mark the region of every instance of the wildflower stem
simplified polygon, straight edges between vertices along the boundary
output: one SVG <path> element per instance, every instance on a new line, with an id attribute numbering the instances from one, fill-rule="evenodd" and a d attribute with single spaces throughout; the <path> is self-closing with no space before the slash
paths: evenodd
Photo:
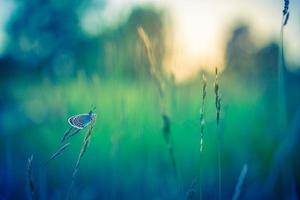
<path id="1" fill-rule="evenodd" d="M 157 61 L 155 57 L 153 47 L 151 41 L 149 37 L 142 27 L 138 27 L 137 31 L 139 36 L 141 39 L 146 49 L 146 52 L 147 56 L 150 66 L 150 71 L 151 75 L 153 78 L 158 90 L 159 98 L 159 102 L 160 106 L 161 114 L 163 121 L 163 125 L 162 130 L 164 139 L 167 146 L 172 165 L 173 168 L 176 181 L 177 182 L 178 192 L 180 191 L 176 161 L 171 140 L 171 124 L 170 117 L 167 112 L 166 106 L 165 95 L 165 84 L 162 76 L 157 64 Z"/>
<path id="2" fill-rule="evenodd" d="M 200 111 L 200 151 L 199 168 L 200 173 L 199 176 L 199 194 L 200 200 L 202 200 L 202 174 L 203 166 L 202 168 L 203 163 L 202 161 L 203 157 L 203 153 L 204 137 L 204 129 L 205 125 L 204 112 L 205 102 L 206 94 L 207 82 L 205 77 L 203 74 L 202 79 L 202 85 L 203 83 L 202 90 L 202 99 Z"/>
<path id="3" fill-rule="evenodd" d="M 279 122 L 278 125 L 279 125 L 281 130 L 284 130 L 286 127 L 286 108 L 285 89 L 285 78 L 284 59 L 284 53 L 283 49 L 284 39 L 283 37 L 284 33 L 284 21 L 285 16 L 283 14 L 282 19 L 282 21 L 280 33 L 280 42 L 278 60 L 278 118 Z"/>
<path id="4" fill-rule="evenodd" d="M 215 80 L 214 87 L 215 97 L 216 115 L 217 130 L 218 136 L 218 199 L 221 200 L 222 198 L 222 157 L 221 153 L 222 143 L 222 137 L 219 125 L 220 125 L 220 121 L 221 103 L 221 96 L 219 91 L 218 74 L 218 70 L 216 67 L 215 74 Z"/>

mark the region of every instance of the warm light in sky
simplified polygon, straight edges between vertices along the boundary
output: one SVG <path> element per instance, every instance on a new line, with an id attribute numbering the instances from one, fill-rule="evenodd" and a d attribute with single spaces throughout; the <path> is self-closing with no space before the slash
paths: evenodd
<path id="1" fill-rule="evenodd" d="M 92 34 L 99 32 L 99 27 L 105 23 L 112 24 L 120 19 L 124 20 L 126 15 L 130 14 L 130 9 L 135 6 L 149 4 L 168 10 L 171 16 L 173 24 L 171 36 L 168 36 L 172 44 L 172 48 L 165 58 L 166 62 L 165 65 L 175 73 L 178 79 L 183 80 L 194 76 L 202 69 L 211 71 L 217 66 L 220 68 L 224 67 L 224 54 L 225 42 L 228 38 L 228 35 L 237 21 L 241 20 L 249 24 L 255 38 L 256 45 L 262 46 L 271 41 L 278 39 L 279 35 L 283 1 L 265 0 L 212 0 L 208 1 L 200 0 L 191 0 L 187 1 L 177 0 L 167 0 L 163 1 L 157 0 L 109 0 L 104 10 L 98 11 L 94 7 L 92 13 L 89 14 L 83 25 L 84 29 Z M 299 39 L 300 31 L 300 1 L 290 1 L 290 19 L 285 31 L 285 49 L 287 62 L 292 66 L 300 65 L 300 43 Z"/>
<path id="2" fill-rule="evenodd" d="M 173 34 L 173 49 L 170 56 L 166 58 L 166 65 L 171 67 L 171 69 L 179 81 L 189 78 L 198 74 L 201 69 L 205 70 L 209 72 L 213 72 L 213 70 L 216 66 L 222 69 L 224 65 L 223 53 L 224 49 L 222 42 L 224 38 L 222 38 L 220 22 L 218 20 L 217 15 L 212 15 L 209 8 L 205 4 L 201 5 L 191 3 L 187 3 L 179 7 L 174 7 L 173 11 L 174 23 L 172 32 Z"/>
<path id="3" fill-rule="evenodd" d="M 178 0 L 168 4 L 166 8 L 171 10 L 172 16 L 174 19 L 173 35 L 174 33 L 173 56 L 166 59 L 172 60 L 170 65 L 179 80 L 187 79 L 196 75 L 202 69 L 212 73 L 216 66 L 222 69 L 224 66 L 225 42 L 229 39 L 230 35 L 228 35 L 234 26 L 238 21 L 242 21 L 250 25 L 252 35 L 257 46 L 262 46 L 273 40 L 278 39 L 279 35 L 283 1 L 275 2 L 271 0 L 260 1 L 258 0 L 229 0 L 225 1 L 219 0 L 203 1 L 199 0 L 181 1 Z M 290 20 L 288 25 L 285 29 L 285 37 L 286 57 L 288 62 L 292 65 L 300 65 L 300 43 L 299 39 L 300 31 L 300 22 L 299 18 L 300 10 L 300 2 L 291 2 L 290 9 L 293 14 L 294 18 Z"/>
<path id="4" fill-rule="evenodd" d="M 134 6 L 149 4 L 162 8 L 168 11 L 172 20 L 172 26 L 171 35 L 167 37 L 171 40 L 172 46 L 166 57 L 166 66 L 174 72 L 178 78 L 183 80 L 195 75 L 202 69 L 211 71 L 217 66 L 220 68 L 224 67 L 224 55 L 225 41 L 229 38 L 228 34 L 232 29 L 234 24 L 240 19 L 251 25 L 250 29 L 254 32 L 255 41 L 259 47 L 271 41 L 278 40 L 283 5 L 283 1 L 265 0 L 212 0 L 208 1 L 202 0 L 190 0 L 186 1 L 178 0 L 108 0 L 103 8 L 103 0 L 94 0 L 93 4 L 86 14 L 81 17 L 81 25 L 84 31 L 92 35 L 100 34 L 102 30 L 109 26 L 114 26 L 124 21 Z M 300 17 L 300 1 L 290 1 L 290 17 L 288 25 L 285 29 L 285 48 L 286 58 L 289 66 L 300 66 Z M 5 3 L 0 9 L 0 54 L 5 42 L 5 33 L 4 29 L 6 20 L 13 9 L 9 3 Z"/>
<path id="5" fill-rule="evenodd" d="M 216 34 L 217 30 L 215 20 L 212 15 L 208 19 L 209 13 L 205 12 L 196 12 L 196 8 L 192 9 L 183 9 L 177 16 L 174 33 L 176 36 L 178 41 L 183 45 L 184 45 L 189 54 L 195 56 L 199 56 L 211 53 L 211 48 L 215 42 Z"/>

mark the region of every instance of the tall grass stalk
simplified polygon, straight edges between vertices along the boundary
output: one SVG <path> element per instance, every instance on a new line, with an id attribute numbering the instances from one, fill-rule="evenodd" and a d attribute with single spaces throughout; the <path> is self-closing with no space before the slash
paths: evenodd
<path id="1" fill-rule="evenodd" d="M 139 36 L 141 39 L 146 49 L 147 56 L 150 66 L 150 71 L 151 75 L 153 78 L 158 90 L 159 94 L 159 101 L 162 119 L 163 123 L 163 127 L 162 130 L 165 143 L 166 143 L 169 154 L 177 183 L 178 189 L 179 191 L 178 175 L 177 166 L 173 148 L 171 141 L 171 122 L 170 117 L 167 111 L 166 106 L 165 93 L 166 95 L 165 87 L 165 83 L 161 72 L 159 69 L 154 53 L 153 45 L 152 44 L 149 37 L 142 27 L 138 27 L 137 31 Z"/>
<path id="2" fill-rule="evenodd" d="M 203 145 L 204 133 L 205 121 L 204 116 L 205 100 L 207 93 L 207 81 L 205 76 L 203 74 L 202 79 L 202 99 L 200 111 L 200 150 L 201 154 L 203 150 Z"/>
<path id="3" fill-rule="evenodd" d="M 243 183 L 244 183 L 245 178 L 247 174 L 248 168 L 247 164 L 244 164 L 238 179 L 238 181 L 235 188 L 235 192 L 233 196 L 232 200 L 238 200 L 238 198 L 239 198 Z"/>
<path id="4" fill-rule="evenodd" d="M 32 169 L 33 155 L 32 155 L 28 158 L 27 165 L 27 175 L 28 181 L 30 192 L 31 198 L 32 200 L 36 200 L 38 199 L 37 196 L 35 185 L 33 180 Z"/>
<path id="5" fill-rule="evenodd" d="M 280 31 L 280 42 L 278 58 L 278 117 L 280 129 L 283 132 L 287 125 L 287 114 L 286 107 L 285 86 L 285 77 L 284 48 L 284 28 L 287 24 L 289 17 L 290 13 L 289 12 L 289 0 L 284 0 L 284 8 L 283 10 L 281 26 Z"/>
<path id="6" fill-rule="evenodd" d="M 215 72 L 215 81 L 214 85 L 215 99 L 216 115 L 216 119 L 218 136 L 218 199 L 221 200 L 222 198 L 222 164 L 221 155 L 222 141 L 222 137 L 221 133 L 219 129 L 220 121 L 221 103 L 221 97 L 219 89 L 218 74 L 218 70 L 216 67 Z"/>
<path id="7" fill-rule="evenodd" d="M 96 117 L 90 125 L 89 124 L 88 130 L 83 141 L 83 142 L 80 153 L 79 154 L 74 170 L 72 175 L 73 179 L 75 177 L 79 167 L 80 163 L 80 162 L 86 151 L 90 142 L 93 131 L 94 126 L 96 121 Z"/>
<path id="8" fill-rule="evenodd" d="M 69 187 L 68 193 L 67 195 L 67 199 L 70 199 L 71 192 L 74 184 L 75 178 L 77 174 L 79 167 L 81 161 L 87 149 L 90 142 L 93 131 L 94 126 L 96 122 L 96 116 L 88 127 L 88 130 L 84 138 L 83 142 L 78 158 L 75 166 L 73 171 L 71 183 Z"/>
<path id="9" fill-rule="evenodd" d="M 290 13 L 289 12 L 289 0 L 284 0 L 284 7 L 282 13 L 282 19 L 280 33 L 280 43 L 278 59 L 278 122 L 280 135 L 280 139 L 283 140 L 282 135 L 283 137 L 283 133 L 287 131 L 287 114 L 286 103 L 285 82 L 285 76 L 286 72 L 284 54 L 284 29 L 288 22 Z M 291 181 L 290 168 L 291 164 L 289 160 L 285 160 L 285 161 L 282 165 L 281 173 L 284 174 L 283 179 L 284 191 L 286 195 L 290 195 Z"/>
<path id="10" fill-rule="evenodd" d="M 207 82 L 206 78 L 203 73 L 202 80 L 202 98 L 200 112 L 200 151 L 199 168 L 200 173 L 199 180 L 199 188 L 200 188 L 199 192 L 200 200 L 201 200 L 203 195 L 202 192 L 202 181 L 203 171 L 202 173 L 203 167 L 202 168 L 203 163 L 202 161 L 203 159 L 203 155 L 204 137 L 205 120 L 204 118 L 205 100 L 207 93 Z"/>
<path id="11" fill-rule="evenodd" d="M 290 168 L 291 164 L 290 164 L 289 160 L 283 158 L 290 146 L 291 146 L 292 140 L 288 140 L 293 136 L 289 135 L 285 138 L 282 138 L 283 134 L 282 133 L 286 130 L 287 126 L 287 114 L 286 110 L 285 87 L 285 80 L 284 51 L 284 29 L 288 22 L 290 13 L 289 12 L 289 0 L 284 0 L 284 7 L 282 11 L 282 17 L 280 29 L 280 42 L 278 58 L 278 91 L 278 117 L 277 115 L 279 133 L 281 133 L 279 137 L 281 143 L 277 151 L 273 157 L 272 169 L 270 171 L 268 178 L 266 182 L 264 191 L 266 196 L 272 190 L 273 190 L 279 175 L 283 174 L 282 178 L 283 184 L 286 188 L 291 186 L 291 172 Z M 289 195 L 291 193 L 288 191 Z"/>

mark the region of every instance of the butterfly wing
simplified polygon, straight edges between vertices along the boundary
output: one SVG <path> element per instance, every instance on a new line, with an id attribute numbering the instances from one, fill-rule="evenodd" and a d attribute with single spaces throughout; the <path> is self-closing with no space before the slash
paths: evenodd
<path id="1" fill-rule="evenodd" d="M 71 126 L 78 129 L 82 129 L 86 127 L 91 121 L 91 117 L 87 114 L 79 114 L 81 115 L 76 115 L 69 118 L 68 121 Z"/>

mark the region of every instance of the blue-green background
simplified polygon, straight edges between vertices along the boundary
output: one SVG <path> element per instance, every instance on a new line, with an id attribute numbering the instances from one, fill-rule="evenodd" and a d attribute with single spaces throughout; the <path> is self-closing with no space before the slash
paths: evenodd
<path id="1" fill-rule="evenodd" d="M 247 164 L 248 170 L 241 189 L 240 199 L 299 199 L 300 180 L 299 165 L 299 140 L 300 128 L 299 105 L 300 95 L 299 91 L 300 73 L 296 71 L 290 72 L 284 67 L 285 86 L 283 95 L 286 102 L 278 102 L 278 82 L 277 77 L 278 41 L 273 41 L 260 48 L 240 44 L 249 44 L 254 42 L 249 33 L 248 24 L 237 24 L 229 35 L 225 68 L 219 75 L 219 82 L 222 99 L 220 126 L 217 128 L 214 91 L 214 75 L 201 72 L 194 79 L 181 83 L 173 83 L 169 73 L 164 74 L 166 85 L 165 101 L 171 122 L 171 139 L 178 171 L 178 181 L 175 176 L 162 131 L 163 122 L 159 105 L 159 97 L 155 82 L 150 75 L 149 65 L 143 44 L 137 34 L 136 28 L 142 25 L 153 42 L 159 67 L 163 65 L 162 59 L 165 51 L 163 30 L 167 28 L 168 22 L 165 11 L 149 6 L 134 8 L 126 22 L 104 30 L 102 34 L 93 37 L 84 34 L 78 25 L 79 16 L 76 14 L 87 5 L 90 1 L 35 1 L 18 1 L 21 5 L 8 22 L 7 30 L 10 40 L 0 58 L 1 73 L 0 80 L 0 199 L 29 199 L 30 195 L 26 171 L 27 159 L 33 154 L 33 177 L 39 199 L 65 199 L 71 180 L 72 172 L 78 156 L 86 130 L 70 139 L 71 146 L 62 155 L 45 166 L 44 163 L 57 148 L 64 132 L 69 128 L 68 117 L 89 111 L 93 104 L 96 108 L 97 119 L 90 144 L 81 162 L 72 193 L 72 199 L 184 199 L 189 190 L 195 190 L 194 199 L 200 199 L 199 189 L 202 184 L 202 199 L 217 199 L 218 189 L 218 134 L 222 135 L 221 157 L 222 163 L 222 199 L 232 199 L 242 167 Z M 204 151 L 200 155 L 200 110 L 202 94 L 202 73 L 207 77 L 207 94 L 205 105 Z M 283 104 L 286 108 L 287 122 L 284 126 L 277 107 Z"/>

